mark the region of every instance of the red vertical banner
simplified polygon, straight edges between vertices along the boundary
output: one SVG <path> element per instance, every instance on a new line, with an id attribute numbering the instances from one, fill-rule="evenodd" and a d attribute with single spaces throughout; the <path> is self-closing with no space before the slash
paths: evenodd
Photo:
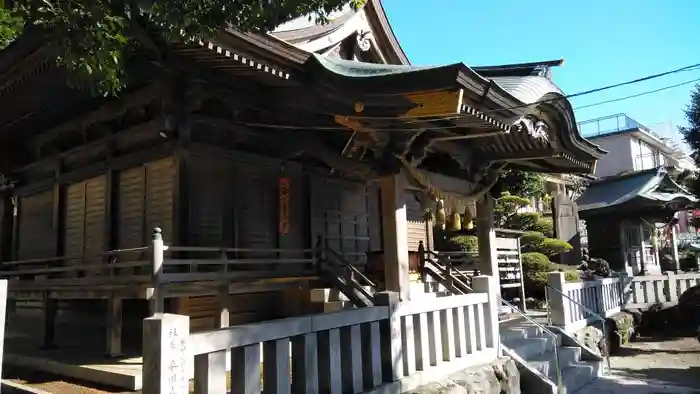
<path id="1" fill-rule="evenodd" d="M 278 183 L 279 205 L 278 209 L 279 217 L 279 235 L 289 235 L 290 224 L 289 220 L 290 212 L 290 192 L 291 182 L 290 178 L 280 178 Z"/>

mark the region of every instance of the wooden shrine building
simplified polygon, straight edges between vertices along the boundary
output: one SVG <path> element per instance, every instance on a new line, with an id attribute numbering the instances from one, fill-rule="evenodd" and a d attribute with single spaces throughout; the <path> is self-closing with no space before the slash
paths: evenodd
<path id="1" fill-rule="evenodd" d="M 586 220 L 591 256 L 603 258 L 610 263 L 612 269 L 634 275 L 651 273 L 656 275 L 661 273 L 659 249 L 660 242 L 657 236 L 658 230 L 672 227 L 671 238 L 675 238 L 675 227 L 672 223 L 675 214 L 696 202 L 695 198 L 674 181 L 666 166 L 652 169 L 603 178 L 592 183 L 577 201 L 581 218 Z M 678 265 L 677 244 L 671 241 L 674 258 Z"/>
<path id="2" fill-rule="evenodd" d="M 3 277 L 11 278 L 10 291 L 20 310 L 23 300 L 37 300 L 47 316 L 61 308 L 72 312 L 106 310 L 109 317 L 108 353 L 118 353 L 121 347 L 115 321 L 140 327 L 152 289 L 153 268 L 148 251 L 154 228 L 159 227 L 171 258 L 183 260 L 170 270 L 184 275 L 166 295 L 165 309 L 202 317 L 200 329 L 221 323 L 216 313 L 187 312 L 198 305 L 196 296 L 216 294 L 224 286 L 230 313 L 230 325 L 301 312 L 302 306 L 289 306 L 291 292 L 315 286 L 316 270 L 308 265 L 313 248 L 331 249 L 342 260 L 407 298 L 409 254 L 423 240 L 429 243 L 423 213 L 438 197 L 456 205 L 480 200 L 488 208 L 488 192 L 500 171 L 508 167 L 548 173 L 589 173 L 604 152 L 579 136 L 571 105 L 549 77 L 550 62 L 473 69 L 462 63 L 429 68 L 410 64 L 392 32 L 379 0 L 369 0 L 362 10 L 340 12 L 326 26 L 315 26 L 301 17 L 268 34 L 244 34 L 226 29 L 212 40 L 195 45 L 175 45 L 168 73 L 136 60 L 130 65 L 129 90 L 116 99 L 101 99 L 67 85 L 65 71 L 58 68 L 40 37 L 23 36 L 0 53 L 0 168 L 3 182 L 0 194 L 0 251 Z M 238 269 L 225 268 L 225 275 L 196 261 L 239 261 Z M 369 258 L 379 270 L 364 269 Z M 192 279 L 198 274 L 211 273 L 207 280 Z"/>

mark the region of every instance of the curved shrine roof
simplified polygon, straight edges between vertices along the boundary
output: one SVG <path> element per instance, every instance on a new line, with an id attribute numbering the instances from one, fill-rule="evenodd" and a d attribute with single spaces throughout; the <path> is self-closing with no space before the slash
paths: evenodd
<path id="1" fill-rule="evenodd" d="M 605 213 L 614 209 L 619 210 L 621 206 L 625 206 L 632 210 L 644 206 L 655 206 L 662 210 L 671 205 L 686 206 L 698 200 L 672 179 L 668 173 L 666 167 L 661 167 L 643 171 L 603 178 L 593 182 L 584 192 L 577 201 L 579 212 L 583 217 Z"/>

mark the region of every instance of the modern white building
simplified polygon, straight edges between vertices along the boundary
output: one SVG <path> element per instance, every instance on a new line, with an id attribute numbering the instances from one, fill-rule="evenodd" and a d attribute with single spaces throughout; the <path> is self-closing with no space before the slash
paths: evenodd
<path id="1" fill-rule="evenodd" d="M 582 136 L 592 142 L 598 145 L 609 153 L 599 160 L 594 173 L 595 177 L 600 178 L 663 167 L 672 167 L 677 171 L 689 170 L 694 172 L 698 170 L 674 130 L 665 123 L 663 128 L 648 127 L 624 114 L 617 114 L 588 120 L 578 123 L 578 127 Z M 678 212 L 678 232 L 684 233 L 697 231 L 689 223 L 690 216 L 687 211 Z"/>
<path id="2" fill-rule="evenodd" d="M 582 136 L 610 153 L 598 161 L 594 175 L 599 178 L 635 171 L 641 171 L 664 166 L 670 166 L 682 170 L 696 170 L 693 162 L 680 144 L 670 136 L 664 136 L 624 114 L 617 114 L 589 120 L 577 124 Z"/>

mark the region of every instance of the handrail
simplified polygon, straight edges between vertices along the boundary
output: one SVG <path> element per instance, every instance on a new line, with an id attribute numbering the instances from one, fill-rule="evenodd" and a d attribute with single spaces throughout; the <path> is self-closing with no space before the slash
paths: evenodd
<path id="1" fill-rule="evenodd" d="M 330 252 L 340 261 L 342 266 L 346 267 L 348 269 L 352 272 L 353 276 L 358 276 L 363 282 L 364 280 L 366 286 L 376 287 L 376 284 L 367 277 L 360 271 L 350 263 L 345 260 L 339 253 L 334 250 L 330 248 L 326 247 L 325 249 Z"/>
<path id="2" fill-rule="evenodd" d="M 469 278 L 460 271 L 455 269 L 451 264 L 447 263 L 444 268 L 439 265 L 441 264 L 430 261 L 430 263 L 436 267 L 445 277 L 445 279 L 451 282 L 450 285 L 456 281 L 460 285 L 470 291 L 473 291 L 469 283 L 472 280 Z"/>
<path id="3" fill-rule="evenodd" d="M 31 264 L 37 264 L 35 265 L 46 264 L 60 261 L 73 260 L 86 259 L 102 257 L 109 257 L 121 254 L 136 252 L 144 252 L 148 250 L 150 246 L 141 247 L 118 249 L 82 255 L 72 255 L 54 256 L 43 258 L 37 258 L 20 260 L 16 260 L 0 262 L 1 266 L 13 266 Z"/>
<path id="4" fill-rule="evenodd" d="M 432 250 L 424 250 L 425 254 L 434 256 L 436 258 L 435 261 L 431 260 L 430 261 L 436 263 L 434 264 L 440 268 L 441 263 L 447 267 L 449 272 L 457 272 L 457 274 L 451 274 L 455 277 L 464 281 L 466 286 L 471 280 L 471 278 L 467 276 L 464 272 L 460 270 L 455 268 L 454 263 L 449 259 L 442 260 L 438 257 L 445 254 L 449 257 L 449 254 L 466 254 L 471 252 L 441 252 L 439 253 Z M 422 258 L 426 261 L 430 260 L 428 259 Z M 468 285 L 467 288 L 471 289 Z"/>
<path id="5" fill-rule="evenodd" d="M 564 394 L 565 391 L 563 385 L 560 362 L 559 353 L 559 346 L 557 335 L 543 325 L 537 322 L 516 306 L 505 300 L 497 294 L 494 294 L 497 299 L 502 303 L 514 310 L 528 321 L 543 330 L 543 332 L 553 337 L 554 341 L 554 345 L 555 365 L 557 377 L 557 382 L 556 382 L 559 394 Z"/>
<path id="6" fill-rule="evenodd" d="M 552 289 L 583 309 L 586 312 L 592 315 L 594 318 L 602 323 L 602 332 L 603 338 L 606 342 L 606 354 L 605 356 L 609 374 L 612 372 L 610 358 L 609 356 L 610 350 L 607 345 L 608 338 L 606 332 L 606 319 L 597 313 L 588 308 L 584 305 L 561 291 L 553 287 L 546 283 L 545 288 L 545 295 L 547 306 L 547 316 L 548 322 L 551 326 L 551 310 L 548 293 L 548 289 Z"/>

